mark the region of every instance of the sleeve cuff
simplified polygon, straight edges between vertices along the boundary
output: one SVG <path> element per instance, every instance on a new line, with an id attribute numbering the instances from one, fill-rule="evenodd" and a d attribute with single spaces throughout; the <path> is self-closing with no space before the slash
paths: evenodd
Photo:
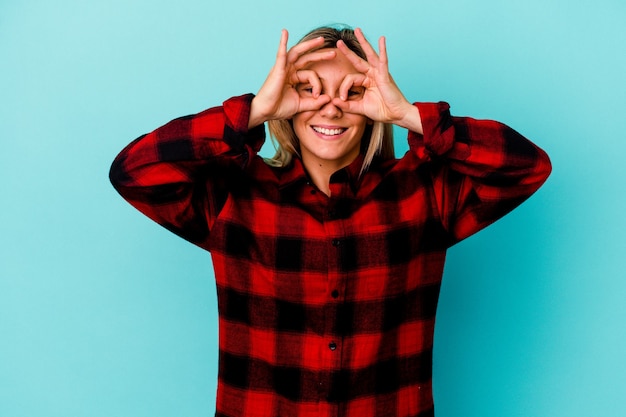
<path id="1" fill-rule="evenodd" d="M 253 150 L 257 152 L 261 149 L 265 139 L 265 128 L 264 123 L 248 130 L 251 102 L 255 95 L 249 93 L 239 96 L 233 97 L 223 102 L 223 106 L 225 119 L 225 126 L 224 139 L 232 148 L 237 150 L 242 148 L 246 144 L 250 145 Z"/>
<path id="2" fill-rule="evenodd" d="M 418 102 L 413 104 L 418 107 L 420 114 L 423 130 L 423 134 L 410 131 L 408 136 L 409 144 L 411 149 L 424 150 L 426 154 L 439 156 L 444 154 L 451 150 L 454 144 L 455 139 L 455 134 L 451 116 L 449 111 L 450 107 L 448 103 L 444 102 L 432 103 L 424 103 Z"/>

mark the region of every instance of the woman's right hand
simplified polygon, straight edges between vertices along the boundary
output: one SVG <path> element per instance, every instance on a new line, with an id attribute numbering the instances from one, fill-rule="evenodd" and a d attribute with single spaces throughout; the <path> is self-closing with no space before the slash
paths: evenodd
<path id="1" fill-rule="evenodd" d="M 310 51 L 321 46 L 324 41 L 322 37 L 309 40 L 298 44 L 287 50 L 288 32 L 283 29 L 276 61 L 264 83 L 257 94 L 252 100 L 249 121 L 249 128 L 255 127 L 269 120 L 288 119 L 297 113 L 305 111 L 316 110 L 320 108 L 331 100 L 329 96 L 321 93 L 321 83 L 316 73 L 304 68 L 310 63 L 334 58 L 336 54 L 335 49 L 310 52 Z M 303 82 L 312 86 L 312 94 L 302 98 L 295 87 Z"/>

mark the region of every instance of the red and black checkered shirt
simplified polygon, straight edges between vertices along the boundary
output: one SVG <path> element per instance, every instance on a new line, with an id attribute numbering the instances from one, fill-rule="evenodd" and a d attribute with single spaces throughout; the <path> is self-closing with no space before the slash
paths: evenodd
<path id="1" fill-rule="evenodd" d="M 216 413 L 217 417 L 335 416 L 358 417 L 434 416 L 431 384 L 433 337 L 436 308 L 447 248 L 498 219 L 525 200 L 545 181 L 552 167 L 546 154 L 511 128 L 497 122 L 450 116 L 446 103 L 418 103 L 425 134 L 408 133 L 410 149 L 401 159 L 374 160 L 369 170 L 359 178 L 361 158 L 330 177 L 330 197 L 314 188 L 298 158 L 287 168 L 270 167 L 256 154 L 265 139 L 264 126 L 247 130 L 251 94 L 227 100 L 224 104 L 195 115 L 177 119 L 129 144 L 114 161 L 110 176 L 116 190 L 136 208 L 169 230 L 211 252 L 217 285 L 219 317 L 219 365 Z"/>

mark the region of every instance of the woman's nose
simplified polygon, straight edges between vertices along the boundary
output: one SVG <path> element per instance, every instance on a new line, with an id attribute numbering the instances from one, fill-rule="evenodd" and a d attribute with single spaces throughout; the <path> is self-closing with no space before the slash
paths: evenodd
<path id="1" fill-rule="evenodd" d="M 336 118 L 341 117 L 342 113 L 341 109 L 333 104 L 332 101 L 323 106 L 320 110 L 320 114 L 325 117 L 330 118 Z"/>

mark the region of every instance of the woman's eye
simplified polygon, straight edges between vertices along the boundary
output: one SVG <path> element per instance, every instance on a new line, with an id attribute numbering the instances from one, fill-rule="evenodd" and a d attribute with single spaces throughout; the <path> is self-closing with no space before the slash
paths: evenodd
<path id="1" fill-rule="evenodd" d="M 313 90 L 312 86 L 300 86 L 298 89 L 300 95 L 306 95 L 304 96 L 312 95 L 313 91 Z"/>
<path id="2" fill-rule="evenodd" d="M 363 93 L 363 90 L 361 89 L 350 89 L 348 92 L 348 98 L 351 99 L 357 99 L 361 97 Z"/>

